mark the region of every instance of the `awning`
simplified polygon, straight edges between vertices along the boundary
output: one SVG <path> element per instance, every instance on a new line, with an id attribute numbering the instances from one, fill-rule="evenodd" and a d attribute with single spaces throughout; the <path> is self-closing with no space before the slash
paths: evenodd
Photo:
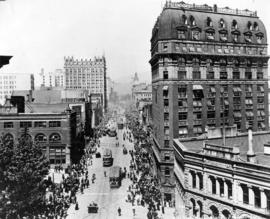
<path id="1" fill-rule="evenodd" d="M 215 87 L 210 87 L 210 91 L 211 93 L 215 93 L 216 92 Z"/>
<path id="2" fill-rule="evenodd" d="M 179 128 L 179 135 L 185 134 L 189 133 L 188 132 L 187 128 Z"/>
<path id="3" fill-rule="evenodd" d="M 242 116 L 240 112 L 235 112 L 233 113 L 234 117 L 239 118 L 243 117 Z"/>
<path id="4" fill-rule="evenodd" d="M 193 107 L 201 107 L 202 105 L 201 101 L 193 101 Z"/>
<path id="5" fill-rule="evenodd" d="M 163 90 L 168 90 L 168 86 L 166 85 L 167 86 L 163 86 Z"/>
<path id="6" fill-rule="evenodd" d="M 229 101 L 228 100 L 224 100 L 224 104 L 227 105 L 229 105 Z"/>
<path id="7" fill-rule="evenodd" d="M 245 104 L 250 105 L 254 104 L 253 103 L 252 99 L 245 99 Z"/>
<path id="8" fill-rule="evenodd" d="M 260 92 L 264 92 L 264 87 L 262 86 L 260 86 L 258 87 Z"/>
<path id="9" fill-rule="evenodd" d="M 233 92 L 241 92 L 242 91 L 240 87 L 233 87 Z"/>
<path id="10" fill-rule="evenodd" d="M 203 87 L 200 85 L 193 85 L 193 90 L 203 90 Z"/>

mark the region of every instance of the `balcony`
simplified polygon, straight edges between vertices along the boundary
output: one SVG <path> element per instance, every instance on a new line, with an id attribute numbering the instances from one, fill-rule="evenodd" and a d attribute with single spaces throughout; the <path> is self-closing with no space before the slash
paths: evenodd
<path id="1" fill-rule="evenodd" d="M 186 107 L 180 107 L 178 110 L 178 112 L 187 112 L 188 108 Z"/>

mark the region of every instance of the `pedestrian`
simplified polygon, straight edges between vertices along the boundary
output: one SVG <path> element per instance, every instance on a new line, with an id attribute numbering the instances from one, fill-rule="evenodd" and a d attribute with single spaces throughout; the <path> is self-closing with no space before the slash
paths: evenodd
<path id="1" fill-rule="evenodd" d="M 118 211 L 118 216 L 121 216 L 121 208 L 119 206 Z"/>
<path id="2" fill-rule="evenodd" d="M 78 202 L 76 202 L 75 209 L 75 210 L 79 210 Z"/>
<path id="3" fill-rule="evenodd" d="M 106 177 L 106 171 L 104 171 L 104 177 Z"/>
<path id="4" fill-rule="evenodd" d="M 135 208 L 132 209 L 133 213 L 133 216 L 135 216 Z"/>

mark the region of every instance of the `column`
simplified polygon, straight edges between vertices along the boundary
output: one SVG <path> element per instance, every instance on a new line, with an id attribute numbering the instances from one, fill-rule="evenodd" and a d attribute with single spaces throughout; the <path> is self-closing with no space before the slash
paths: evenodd
<path id="1" fill-rule="evenodd" d="M 199 189 L 200 188 L 199 184 L 200 186 L 200 179 L 198 171 L 196 174 L 195 172 L 196 182 L 196 188 Z"/>
<path id="2" fill-rule="evenodd" d="M 246 186 L 248 187 L 249 200 L 249 204 L 253 206 L 254 206 L 255 202 L 253 201 L 255 201 L 254 197 L 255 199 L 254 194 L 254 192 L 252 186 L 250 185 Z"/>
<path id="3" fill-rule="evenodd" d="M 224 197 L 226 198 L 230 197 L 228 195 L 228 185 L 226 180 L 224 180 Z"/>
<path id="4" fill-rule="evenodd" d="M 216 194 L 219 195 L 220 195 L 220 184 L 218 179 L 220 178 L 215 178 L 216 182 Z"/>
<path id="5" fill-rule="evenodd" d="M 188 187 L 192 187 L 192 182 L 193 184 L 192 179 L 192 175 L 190 171 L 188 171 Z"/>
<path id="6" fill-rule="evenodd" d="M 265 209 L 267 206 L 267 197 L 265 193 L 265 190 L 262 188 L 260 188 L 261 203 L 261 208 Z"/>
<path id="7" fill-rule="evenodd" d="M 240 201 L 238 202 L 243 203 L 243 191 L 242 187 L 240 183 L 238 183 L 235 190 L 234 188 L 233 191 L 233 197 L 235 198 L 236 196 L 236 199 L 235 200 Z M 237 199 L 238 197 L 238 200 Z"/>

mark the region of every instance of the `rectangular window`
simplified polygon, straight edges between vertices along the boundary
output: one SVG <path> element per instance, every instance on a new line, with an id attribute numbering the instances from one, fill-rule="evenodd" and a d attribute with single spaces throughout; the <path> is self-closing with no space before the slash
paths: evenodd
<path id="1" fill-rule="evenodd" d="M 240 79 L 240 72 L 236 71 L 234 71 L 233 74 L 233 79 Z"/>
<path id="2" fill-rule="evenodd" d="M 13 128 L 13 122 L 4 122 L 4 128 Z"/>
<path id="3" fill-rule="evenodd" d="M 168 79 L 168 71 L 163 71 L 163 79 L 166 79 L 164 80 Z"/>
<path id="4" fill-rule="evenodd" d="M 179 120 L 186 120 L 187 118 L 187 113 L 181 113 L 183 112 L 179 113 Z"/>
<path id="5" fill-rule="evenodd" d="M 164 121 L 168 121 L 169 119 L 169 113 L 164 113 Z"/>
<path id="6" fill-rule="evenodd" d="M 192 78 L 195 79 L 201 79 L 201 75 L 200 71 L 193 71 L 192 74 Z"/>
<path id="7" fill-rule="evenodd" d="M 168 108 L 169 104 L 169 99 L 164 99 L 164 106 L 167 106 Z"/>
<path id="8" fill-rule="evenodd" d="M 61 121 L 49 121 L 49 127 L 61 127 Z"/>
<path id="9" fill-rule="evenodd" d="M 42 128 L 46 127 L 46 121 L 36 121 L 38 122 L 34 122 L 34 127 L 44 127 Z"/>
<path id="10" fill-rule="evenodd" d="M 178 30 L 177 33 L 178 39 L 185 39 L 185 31 L 181 30 Z"/>
<path id="11" fill-rule="evenodd" d="M 246 72 L 245 73 L 245 79 L 247 80 L 251 80 L 252 78 L 252 72 L 248 72 L 250 71 Z"/>
<path id="12" fill-rule="evenodd" d="M 32 127 L 32 122 L 20 122 L 20 128 L 28 128 Z"/>
<path id="13" fill-rule="evenodd" d="M 257 79 L 263 79 L 263 72 L 257 72 Z"/>
<path id="14" fill-rule="evenodd" d="M 164 140 L 164 147 L 169 147 L 170 145 L 169 146 L 170 141 L 168 140 Z"/>
<path id="15" fill-rule="evenodd" d="M 214 72 L 212 71 L 208 71 L 206 77 L 207 75 L 207 79 L 214 79 Z"/>
<path id="16" fill-rule="evenodd" d="M 178 79 L 181 80 L 186 79 L 186 71 L 178 71 Z"/>
<path id="17" fill-rule="evenodd" d="M 168 48 L 168 43 L 163 43 L 163 51 L 166 51 Z"/>
<path id="18" fill-rule="evenodd" d="M 207 118 L 215 118 L 215 111 L 208 111 L 207 114 Z"/>
<path id="19" fill-rule="evenodd" d="M 169 135 L 169 127 L 164 127 L 164 133 L 165 135 Z"/>
<path id="20" fill-rule="evenodd" d="M 224 72 L 220 72 L 220 79 L 228 79 L 228 75 L 227 72 L 223 71 Z"/>

